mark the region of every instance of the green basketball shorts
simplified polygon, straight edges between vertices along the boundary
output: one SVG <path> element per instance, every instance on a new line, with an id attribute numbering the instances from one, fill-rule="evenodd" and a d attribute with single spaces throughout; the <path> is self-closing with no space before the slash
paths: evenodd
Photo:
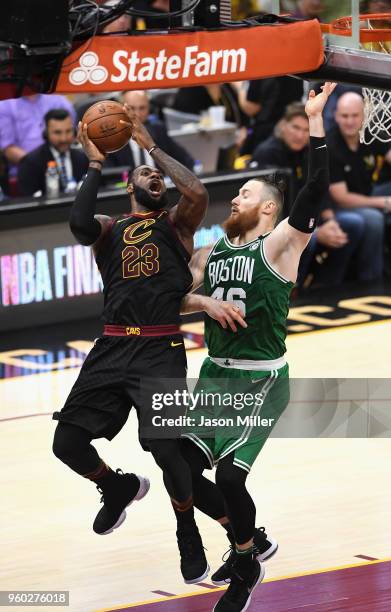
<path id="1" fill-rule="evenodd" d="M 241 369 L 234 367 L 223 367 L 213 362 L 208 356 L 203 362 L 198 381 L 193 393 L 196 400 L 196 408 L 188 411 L 191 423 L 182 434 L 196 444 L 206 454 L 211 468 L 230 453 L 234 453 L 233 464 L 249 472 L 255 460 L 289 402 L 289 369 L 286 363 L 279 368 L 270 371 Z"/>

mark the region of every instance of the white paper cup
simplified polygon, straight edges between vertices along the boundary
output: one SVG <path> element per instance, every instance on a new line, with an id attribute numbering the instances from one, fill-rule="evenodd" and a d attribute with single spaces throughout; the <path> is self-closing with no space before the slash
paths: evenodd
<path id="1" fill-rule="evenodd" d="M 223 125 L 225 122 L 225 113 L 226 111 L 225 106 L 211 106 L 209 109 L 209 115 L 211 120 L 212 126 L 216 126 Z"/>

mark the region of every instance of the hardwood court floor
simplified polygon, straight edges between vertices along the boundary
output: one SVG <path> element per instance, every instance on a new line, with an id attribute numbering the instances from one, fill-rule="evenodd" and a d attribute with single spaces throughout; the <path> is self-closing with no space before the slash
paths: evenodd
<path id="1" fill-rule="evenodd" d="M 211 592 L 208 586 L 185 586 L 179 572 L 172 511 L 161 481 L 161 475 L 150 456 L 138 447 L 134 414 L 114 442 L 98 441 L 97 448 L 110 465 L 148 475 L 152 484 L 149 496 L 129 509 L 127 520 L 119 530 L 106 537 L 95 536 L 90 527 L 99 506 L 99 496 L 93 485 L 77 477 L 54 459 L 51 453 L 51 443 L 54 426 L 49 414 L 60 407 L 77 375 L 77 367 L 5 379 L 0 382 L 0 433 L 2 560 L 0 590 L 56 589 L 70 591 L 70 612 L 94 612 L 98 610 L 123 609 L 138 602 L 174 595 Z M 279 553 L 265 566 L 268 580 L 338 567 L 362 564 L 363 558 L 386 559 L 391 556 L 391 489 L 390 485 L 391 445 L 388 438 L 366 439 L 270 439 L 248 480 L 258 508 L 257 525 L 263 525 L 280 543 Z M 292 376 L 389 377 L 391 358 L 391 320 L 288 337 L 288 355 Z M 211 568 L 216 569 L 228 544 L 222 530 L 207 517 L 197 516 Z M 290 594 L 277 610 L 343 610 L 381 612 L 391 609 L 380 603 L 367 608 L 356 602 L 352 608 L 318 607 L 315 594 L 308 599 Z M 190 597 L 172 604 L 168 598 L 163 612 L 190 611 Z M 189 351 L 190 375 L 196 376 L 205 351 Z M 208 611 L 211 599 L 199 596 L 197 610 Z M 248 612 L 270 612 L 272 608 L 257 605 L 258 598 Z M 382 590 L 381 581 L 371 577 L 371 588 Z M 266 597 L 271 585 L 279 582 L 264 584 Z M 58 610 L 52 606 L 41 610 Z M 333 593 L 333 583 L 327 589 Z M 14 607 L 22 612 L 27 608 Z"/>

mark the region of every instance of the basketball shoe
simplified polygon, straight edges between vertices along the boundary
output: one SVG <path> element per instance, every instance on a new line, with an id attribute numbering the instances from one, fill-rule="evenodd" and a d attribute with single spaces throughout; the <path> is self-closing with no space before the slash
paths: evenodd
<path id="1" fill-rule="evenodd" d="M 102 494 L 101 501 L 103 506 L 96 516 L 93 525 L 94 532 L 100 535 L 105 535 L 110 533 L 121 525 L 124 521 L 126 517 L 126 512 L 125 508 L 129 506 L 135 501 L 141 500 L 148 492 L 151 484 L 147 478 L 133 474 L 124 473 L 118 469 L 107 481 L 104 486 L 97 486 L 98 491 Z"/>
<path id="2" fill-rule="evenodd" d="M 264 526 L 254 530 L 254 553 L 255 557 L 258 561 L 263 562 L 269 559 L 277 552 L 278 544 L 274 539 L 266 534 Z M 237 557 L 234 542 L 227 534 L 227 536 L 231 544 L 229 549 L 223 557 L 223 562 L 227 552 L 229 555 L 222 566 L 211 576 L 211 582 L 217 586 L 224 586 L 230 582 L 232 568 Z"/>
<path id="3" fill-rule="evenodd" d="M 229 586 L 225 593 L 213 608 L 213 612 L 243 612 L 248 609 L 251 601 L 251 595 L 256 586 L 261 583 L 265 575 L 265 571 L 258 560 L 254 558 L 250 571 L 245 573 L 243 572 L 239 573 L 233 565 L 231 572 L 231 578 Z"/>
<path id="4" fill-rule="evenodd" d="M 202 540 L 197 527 L 194 523 L 183 527 L 176 532 L 181 561 L 180 564 L 182 575 L 186 584 L 194 584 L 200 582 L 206 578 L 210 569 L 206 558 L 203 545 Z"/>

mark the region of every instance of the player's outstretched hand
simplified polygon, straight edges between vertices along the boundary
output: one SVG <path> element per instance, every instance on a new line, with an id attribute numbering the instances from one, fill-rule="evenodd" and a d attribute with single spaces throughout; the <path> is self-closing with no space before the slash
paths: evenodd
<path id="1" fill-rule="evenodd" d="M 129 118 L 129 124 L 121 120 L 120 123 L 131 126 L 133 140 L 142 148 L 149 150 L 155 143 L 145 126 L 126 103 L 123 107 L 125 112 Z"/>
<path id="2" fill-rule="evenodd" d="M 88 128 L 87 124 L 82 125 L 82 122 L 79 122 L 78 127 L 77 139 L 81 144 L 86 155 L 90 161 L 92 160 L 99 161 L 104 163 L 106 157 L 104 153 L 102 153 L 94 143 L 89 139 L 88 134 Z"/>
<path id="3" fill-rule="evenodd" d="M 305 106 L 305 110 L 308 117 L 315 116 L 321 114 L 328 99 L 328 98 L 334 90 L 338 83 L 326 82 L 321 88 L 323 90 L 317 96 L 314 90 L 310 90 L 307 102 Z"/>
<path id="4" fill-rule="evenodd" d="M 240 309 L 240 308 L 231 303 L 211 298 L 207 298 L 207 301 L 205 311 L 210 317 L 218 321 L 225 330 L 229 326 L 232 331 L 237 332 L 237 324 L 246 329 L 247 325 L 244 319 L 244 314 Z"/>

